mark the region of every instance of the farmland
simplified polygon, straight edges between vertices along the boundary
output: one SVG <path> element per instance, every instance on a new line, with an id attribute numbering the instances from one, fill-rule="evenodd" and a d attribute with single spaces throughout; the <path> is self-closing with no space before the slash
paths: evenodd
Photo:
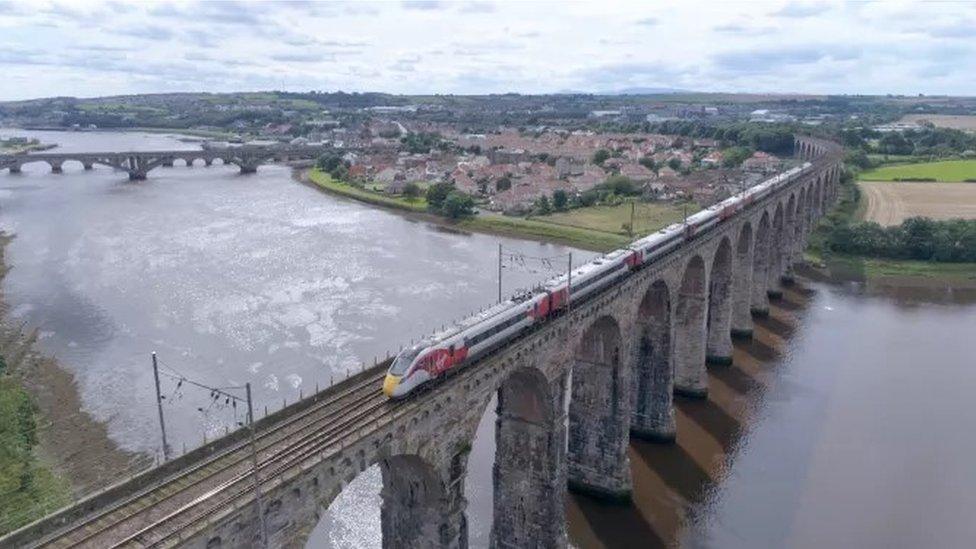
<path id="1" fill-rule="evenodd" d="M 882 167 L 862 173 L 859 178 L 863 181 L 890 181 L 931 180 L 943 182 L 951 182 L 964 181 L 968 179 L 976 180 L 976 160 L 953 160 L 936 162 L 892 165 Z"/>
<path id="2" fill-rule="evenodd" d="M 907 114 L 898 122 L 903 123 L 929 122 L 937 127 L 941 127 L 969 131 L 976 131 L 976 115 L 948 115 L 926 114 Z"/>
<path id="3" fill-rule="evenodd" d="M 940 220 L 956 218 L 976 219 L 976 184 L 958 183 L 883 182 L 871 181 L 863 181 L 859 183 L 863 193 L 862 201 L 866 203 L 864 210 L 864 220 L 873 221 L 885 226 L 897 225 L 909 217 L 922 216 Z"/>

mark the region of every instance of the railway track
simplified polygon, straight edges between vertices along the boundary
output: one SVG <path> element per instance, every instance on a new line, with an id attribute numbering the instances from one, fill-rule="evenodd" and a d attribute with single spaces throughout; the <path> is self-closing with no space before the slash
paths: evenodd
<path id="1" fill-rule="evenodd" d="M 133 495 L 50 536 L 35 546 L 52 548 L 101 547 L 113 546 L 109 538 L 129 535 L 144 528 L 172 510 L 201 500 L 217 486 L 226 485 L 228 480 L 244 476 L 251 479 L 250 441 L 246 438 L 214 456 L 167 478 Z M 317 403 L 256 434 L 259 472 L 280 456 L 282 449 L 300 442 L 324 426 L 348 415 L 351 411 L 386 400 L 379 390 L 384 371 L 379 372 L 358 381 L 330 398 Z"/>

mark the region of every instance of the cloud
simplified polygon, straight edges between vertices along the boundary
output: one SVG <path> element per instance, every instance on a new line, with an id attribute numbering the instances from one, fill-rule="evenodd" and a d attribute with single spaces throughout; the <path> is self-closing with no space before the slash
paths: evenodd
<path id="1" fill-rule="evenodd" d="M 310 52 L 306 53 L 296 52 L 291 53 L 284 53 L 272 55 L 271 59 L 275 61 L 286 63 L 318 63 L 328 61 L 334 61 L 335 57 L 330 54 L 325 54 Z"/>
<path id="2" fill-rule="evenodd" d="M 648 18 L 643 18 L 636 21 L 635 20 L 635 24 L 641 26 L 656 26 L 661 22 L 657 18 L 653 17 L 646 17 Z"/>
<path id="3" fill-rule="evenodd" d="M 749 36 L 757 36 L 770 34 L 776 32 L 776 28 L 771 26 L 753 27 L 735 23 L 730 23 L 726 24 L 718 25 L 712 28 L 713 31 L 718 33 L 727 34 Z"/>
<path id="4" fill-rule="evenodd" d="M 404 0 L 401 4 L 404 9 L 411 10 L 431 11 L 443 9 L 445 5 L 441 2 L 437 0 Z"/>
<path id="5" fill-rule="evenodd" d="M 794 66 L 814 64 L 824 60 L 839 61 L 852 60 L 860 57 L 857 48 L 840 44 L 818 45 L 795 46 L 779 48 L 767 48 L 733 51 L 714 54 L 711 59 L 714 64 L 721 72 L 746 74 L 769 73 Z"/>
<path id="6" fill-rule="evenodd" d="M 466 2 L 460 5 L 459 11 L 463 13 L 494 13 L 498 10 L 496 6 L 493 2 L 483 1 L 473 1 L 469 2 Z"/>
<path id="7" fill-rule="evenodd" d="M 166 41 L 174 38 L 174 32 L 168 28 L 156 25 L 147 25 L 138 27 L 124 27 L 116 30 L 116 33 L 122 35 L 144 40 L 155 41 Z"/>
<path id="8" fill-rule="evenodd" d="M 811 3 L 789 2 L 781 8 L 770 15 L 791 18 L 804 18 L 811 17 L 822 14 L 831 8 L 828 4 L 820 2 Z"/>

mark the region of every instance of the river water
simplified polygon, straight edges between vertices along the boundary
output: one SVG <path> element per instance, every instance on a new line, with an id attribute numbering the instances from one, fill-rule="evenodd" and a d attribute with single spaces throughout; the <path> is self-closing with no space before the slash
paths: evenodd
<path id="1" fill-rule="evenodd" d="M 20 176 L 0 174 L 0 228 L 17 235 L 8 247 L 4 292 L 14 318 L 41 330 L 41 345 L 75 375 L 87 411 L 108 423 L 111 436 L 123 447 L 152 454 L 160 448 L 149 353 L 157 350 L 163 367 L 212 385 L 254 384 L 258 415 L 357 369 L 359 365 L 496 298 L 497 243 L 528 256 L 559 256 L 564 247 L 480 235 L 462 234 L 323 194 L 293 181 L 285 167 L 262 167 L 256 175 L 241 178 L 233 167 L 160 168 L 136 185 L 106 167 L 87 172 L 69 163 L 62 175 L 50 174 L 46 164 L 30 164 Z M 976 388 L 972 336 L 976 331 L 976 300 L 962 291 L 920 296 L 901 291 L 873 294 L 856 285 L 804 282 L 777 304 L 751 343 L 737 344 L 734 367 L 710 368 L 710 398 L 705 401 L 678 401 L 678 442 L 672 445 L 631 444 L 635 504 L 620 508 L 573 496 L 568 503 L 570 539 L 579 547 L 634 547 L 681 544 L 692 547 L 965 547 L 976 534 L 976 480 L 971 464 L 976 444 L 968 398 Z M 379 472 L 374 466 L 352 482 L 327 511 L 309 542 L 310 548 L 379 546 Z M 175 451 L 232 428 L 243 412 L 163 376 L 168 434 Z M 472 547 L 485 547 L 490 526 L 493 416 L 484 417 L 472 452 L 466 484 Z M 197 147 L 168 135 L 2 131 L 3 135 L 31 135 L 69 150 L 123 150 Z M 546 267 L 529 261 L 505 271 L 507 291 L 547 276 Z"/>

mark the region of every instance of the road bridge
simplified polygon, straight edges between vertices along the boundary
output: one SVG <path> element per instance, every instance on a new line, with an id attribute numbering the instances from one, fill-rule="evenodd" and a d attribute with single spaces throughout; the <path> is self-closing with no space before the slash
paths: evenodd
<path id="1" fill-rule="evenodd" d="M 733 337 L 751 337 L 753 315 L 763 315 L 789 278 L 813 227 L 837 197 L 842 148 L 832 143 L 799 137 L 796 151 L 814 167 L 797 179 L 663 257 L 531 331 L 510 344 L 410 398 L 391 402 L 380 394 L 384 363 L 258 421 L 257 460 L 263 506 L 258 512 L 246 432 L 239 431 L 85 499 L 0 540 L 0 545 L 23 547 L 261 547 L 302 547 L 330 503 L 363 471 L 377 463 L 383 475 L 381 525 L 384 547 L 466 547 L 467 541 L 464 488 L 468 459 L 478 423 L 497 394 L 492 545 L 498 548 L 566 548 L 565 492 L 570 489 L 626 503 L 633 489 L 627 452 L 630 436 L 667 443 L 675 439 L 674 393 L 704 398 L 708 392 L 706 362 L 730 363 Z"/>
<path id="2" fill-rule="evenodd" d="M 145 180 L 150 171 L 161 166 L 172 167 L 179 161 L 187 167 L 192 167 L 197 160 L 208 166 L 217 161 L 225 165 L 237 165 L 243 174 L 256 172 L 258 166 L 265 163 L 315 159 L 333 148 L 329 146 L 276 145 L 272 146 L 236 146 L 195 150 L 178 150 L 111 152 L 53 152 L 26 154 L 0 155 L 0 171 L 7 169 L 11 173 L 20 173 L 25 164 L 36 162 L 46 162 L 54 173 L 62 173 L 65 162 L 77 162 L 86 170 L 91 170 L 97 163 L 127 172 L 130 180 Z"/>

